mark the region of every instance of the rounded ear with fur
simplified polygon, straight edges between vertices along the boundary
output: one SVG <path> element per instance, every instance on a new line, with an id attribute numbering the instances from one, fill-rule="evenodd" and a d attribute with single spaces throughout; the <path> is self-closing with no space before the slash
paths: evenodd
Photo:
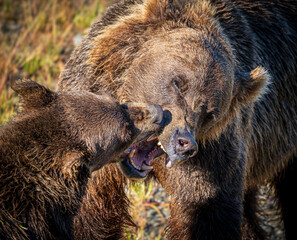
<path id="1" fill-rule="evenodd" d="M 265 93 L 267 85 L 269 84 L 270 76 L 267 70 L 260 66 L 248 73 L 236 72 L 233 92 L 234 100 L 240 104 L 246 105 L 247 104 L 255 101 L 258 99 Z"/>
<path id="2" fill-rule="evenodd" d="M 32 108 L 36 108 L 44 106 L 50 103 L 54 99 L 55 95 L 55 93 L 43 86 L 33 81 L 28 79 L 23 79 L 25 80 L 18 80 L 13 84 L 12 89 L 19 94 L 22 98 L 26 107 Z"/>

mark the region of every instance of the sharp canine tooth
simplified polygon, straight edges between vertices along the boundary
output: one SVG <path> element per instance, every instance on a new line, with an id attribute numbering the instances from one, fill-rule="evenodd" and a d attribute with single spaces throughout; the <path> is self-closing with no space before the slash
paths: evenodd
<path id="1" fill-rule="evenodd" d="M 141 168 L 137 166 L 136 165 L 132 159 L 130 159 L 131 164 L 135 169 L 140 170 L 141 170 Z"/>
<path id="2" fill-rule="evenodd" d="M 169 158 L 169 160 L 166 165 L 167 168 L 171 168 L 173 164 L 171 160 Z"/>
<path id="3" fill-rule="evenodd" d="M 143 164 L 141 170 L 152 170 L 153 168 L 153 166 L 149 166 L 145 164 Z"/>
<path id="4" fill-rule="evenodd" d="M 157 145 L 161 147 L 161 148 L 166 154 L 166 151 L 164 147 L 163 146 L 159 140 L 157 144 Z"/>
<path id="5" fill-rule="evenodd" d="M 127 154 L 130 153 L 131 149 L 131 148 L 127 149 L 123 152 Z"/>
<path id="6" fill-rule="evenodd" d="M 152 141 L 158 138 L 159 137 L 155 134 L 152 135 L 146 140 L 147 142 Z"/>
<path id="7" fill-rule="evenodd" d="M 129 158 L 132 159 L 134 156 L 136 150 L 134 148 L 129 154 Z"/>

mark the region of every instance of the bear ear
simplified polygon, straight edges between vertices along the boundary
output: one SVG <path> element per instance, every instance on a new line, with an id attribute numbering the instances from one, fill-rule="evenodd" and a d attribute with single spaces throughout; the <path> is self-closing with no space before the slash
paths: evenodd
<path id="1" fill-rule="evenodd" d="M 44 106 L 52 102 L 56 94 L 45 87 L 31 80 L 25 79 L 23 80 L 18 80 L 13 84 L 12 89 L 20 95 L 24 101 L 25 107 L 29 107 L 36 108 Z"/>
<path id="2" fill-rule="evenodd" d="M 270 78 L 270 74 L 262 67 L 260 66 L 248 73 L 236 72 L 235 77 L 235 83 L 233 91 L 233 95 L 236 101 L 244 105 L 257 100 L 258 99 L 264 94 L 267 89 L 268 88 L 266 88 L 269 83 Z"/>

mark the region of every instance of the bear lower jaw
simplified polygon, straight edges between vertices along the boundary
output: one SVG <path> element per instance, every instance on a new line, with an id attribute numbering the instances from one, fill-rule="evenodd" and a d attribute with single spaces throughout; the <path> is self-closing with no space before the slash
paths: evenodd
<path id="1" fill-rule="evenodd" d="M 118 167 L 123 174 L 128 178 L 133 179 L 141 179 L 146 178 L 151 170 L 144 170 L 140 171 L 133 167 L 128 159 L 126 157 L 126 159 L 122 161 L 117 163 Z"/>
<path id="2" fill-rule="evenodd" d="M 153 169 L 152 163 L 153 159 L 154 159 L 164 154 L 164 152 L 161 147 L 157 143 L 159 142 L 157 136 L 152 136 L 145 140 L 134 145 L 128 149 L 120 156 L 125 159 L 119 164 L 120 168 L 124 174 L 128 177 L 137 178 L 143 178 L 147 176 L 149 172 Z"/>

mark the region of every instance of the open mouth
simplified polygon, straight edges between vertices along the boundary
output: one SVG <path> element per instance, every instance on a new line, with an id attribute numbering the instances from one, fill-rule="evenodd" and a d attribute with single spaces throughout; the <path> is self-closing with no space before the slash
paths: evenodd
<path id="1" fill-rule="evenodd" d="M 147 176 L 149 172 L 153 169 L 152 163 L 154 159 L 160 156 L 166 152 L 164 148 L 158 139 L 157 135 L 154 134 L 147 139 L 134 145 L 125 151 L 121 156 L 124 160 L 120 164 L 122 170 L 127 177 L 138 178 L 143 178 Z M 166 153 L 166 166 L 171 167 L 171 162 L 169 158 Z"/>

